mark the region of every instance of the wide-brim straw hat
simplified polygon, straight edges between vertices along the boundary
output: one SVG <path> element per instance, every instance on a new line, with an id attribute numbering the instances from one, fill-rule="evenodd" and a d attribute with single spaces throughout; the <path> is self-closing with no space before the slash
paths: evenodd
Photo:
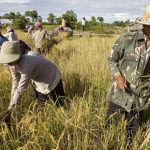
<path id="1" fill-rule="evenodd" d="M 20 47 L 18 42 L 14 41 L 7 41 L 3 43 L 1 48 L 0 55 L 0 64 L 6 64 L 14 62 L 18 60 L 21 56 Z"/>
<path id="2" fill-rule="evenodd" d="M 150 25 L 150 3 L 146 6 L 143 17 L 140 22 L 141 24 L 146 25 Z"/>

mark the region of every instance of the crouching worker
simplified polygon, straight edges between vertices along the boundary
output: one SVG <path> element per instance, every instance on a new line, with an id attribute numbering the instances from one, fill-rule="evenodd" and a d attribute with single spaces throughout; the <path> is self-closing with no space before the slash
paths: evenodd
<path id="1" fill-rule="evenodd" d="M 34 91 L 35 91 L 36 98 L 40 101 L 44 102 L 49 99 L 52 98 L 56 105 L 57 106 L 63 106 L 64 102 L 63 103 L 64 91 L 63 86 L 59 70 L 58 69 L 55 64 L 41 56 L 21 55 L 20 50 L 20 48 L 18 42 L 12 41 L 7 41 L 2 44 L 0 55 L 0 64 L 8 64 L 12 77 L 12 78 L 11 100 L 8 109 L 8 113 L 10 112 L 17 103 L 17 102 L 20 98 L 21 94 L 24 92 L 28 85 L 31 80 L 35 87 Z"/>

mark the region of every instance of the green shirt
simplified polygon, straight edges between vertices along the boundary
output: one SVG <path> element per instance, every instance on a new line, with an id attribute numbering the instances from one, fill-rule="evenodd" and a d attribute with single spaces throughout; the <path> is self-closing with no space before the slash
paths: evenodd
<path id="1" fill-rule="evenodd" d="M 116 74 L 121 74 L 125 79 L 129 85 L 130 88 L 133 89 L 137 87 L 140 77 L 142 76 L 149 73 L 149 68 L 146 66 L 150 64 L 149 59 L 149 50 L 147 50 L 145 43 L 145 39 L 144 34 L 142 30 L 139 31 L 133 32 L 127 32 L 119 37 L 116 41 L 112 48 L 111 53 L 111 54 L 108 58 L 108 64 L 109 70 L 113 78 Z M 108 96 L 108 99 L 118 105 L 124 107 L 129 113 L 131 110 L 131 108 L 134 102 L 134 96 L 117 88 L 116 83 L 117 82 L 113 79 L 113 83 Z"/>

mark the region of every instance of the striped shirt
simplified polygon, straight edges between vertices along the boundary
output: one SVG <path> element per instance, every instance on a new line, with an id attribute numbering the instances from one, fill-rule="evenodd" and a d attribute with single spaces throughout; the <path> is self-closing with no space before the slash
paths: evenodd
<path id="1" fill-rule="evenodd" d="M 43 94 L 47 94 L 56 87 L 60 80 L 60 73 L 56 65 L 51 62 L 47 60 L 43 57 L 39 56 L 35 56 L 23 55 L 19 61 L 18 61 L 17 65 L 9 66 L 12 77 L 12 81 L 11 98 L 10 104 L 8 108 L 9 109 L 11 109 L 13 105 L 15 105 L 20 97 L 21 95 L 27 87 L 29 82 L 32 80 L 35 86 L 35 89 L 39 92 Z"/>

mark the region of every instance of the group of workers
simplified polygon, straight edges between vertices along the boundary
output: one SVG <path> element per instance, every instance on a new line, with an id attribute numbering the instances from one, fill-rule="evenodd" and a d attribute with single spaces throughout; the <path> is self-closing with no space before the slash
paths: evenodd
<path id="1" fill-rule="evenodd" d="M 145 10 L 144 15 L 142 19 L 139 23 L 143 27 L 140 29 L 136 29 L 131 32 L 127 32 L 120 36 L 116 41 L 113 47 L 112 46 L 111 54 L 108 58 L 108 62 L 109 70 L 112 76 L 113 82 L 112 86 L 109 92 L 108 97 L 109 102 L 107 114 L 108 118 L 114 117 L 119 115 L 123 115 L 128 122 L 127 129 L 127 134 L 131 136 L 137 132 L 139 119 L 141 110 L 144 106 L 149 101 L 150 95 L 150 86 L 147 85 L 143 86 L 143 82 L 147 81 L 147 76 L 150 72 L 150 4 L 148 4 Z M 60 107 L 64 105 L 64 98 L 65 94 L 61 74 L 57 66 L 53 63 L 42 56 L 31 52 L 24 55 L 21 51 L 21 47 L 17 37 L 12 29 L 9 28 L 8 33 L 4 35 L 6 40 L 1 46 L 0 57 L 0 64 L 7 64 L 11 74 L 12 78 L 11 100 L 7 110 L 7 114 L 10 114 L 13 109 L 17 104 L 20 99 L 22 94 L 25 90 L 31 81 L 34 86 L 34 90 L 37 100 L 44 102 L 52 98 L 57 107 Z M 35 25 L 34 38 L 38 41 L 35 44 L 37 49 L 41 52 L 41 46 L 40 39 L 44 36 L 48 36 L 48 34 L 42 27 L 41 23 L 37 22 Z M 85 25 L 85 21 L 83 21 L 83 25 Z M 82 30 L 85 30 L 84 26 Z"/>
<path id="2" fill-rule="evenodd" d="M 32 51 L 28 45 L 23 41 L 18 39 L 17 36 L 14 31 L 11 27 L 8 27 L 7 33 L 0 36 L 5 39 L 1 42 L 0 57 L 0 64 L 7 64 L 7 67 L 12 77 L 12 81 L 11 96 L 10 103 L 7 109 L 7 112 L 5 109 L 4 113 L 0 114 L 0 119 L 4 118 L 7 120 L 8 116 L 10 118 L 11 113 L 13 109 L 17 104 L 17 102 L 21 100 L 21 96 L 24 92 L 30 83 L 32 83 L 34 88 L 35 96 L 38 101 L 43 102 L 47 101 L 52 99 L 57 107 L 60 107 L 64 105 L 64 98 L 65 94 L 64 90 L 63 85 L 61 74 L 58 68 L 54 63 L 49 60 L 46 59 L 41 53 L 41 45 L 40 40 L 42 37 L 47 35 L 46 31 L 42 28 L 42 24 L 38 21 L 35 25 L 35 30 L 33 34 L 36 42 L 35 45 L 38 51 L 36 52 Z"/>

